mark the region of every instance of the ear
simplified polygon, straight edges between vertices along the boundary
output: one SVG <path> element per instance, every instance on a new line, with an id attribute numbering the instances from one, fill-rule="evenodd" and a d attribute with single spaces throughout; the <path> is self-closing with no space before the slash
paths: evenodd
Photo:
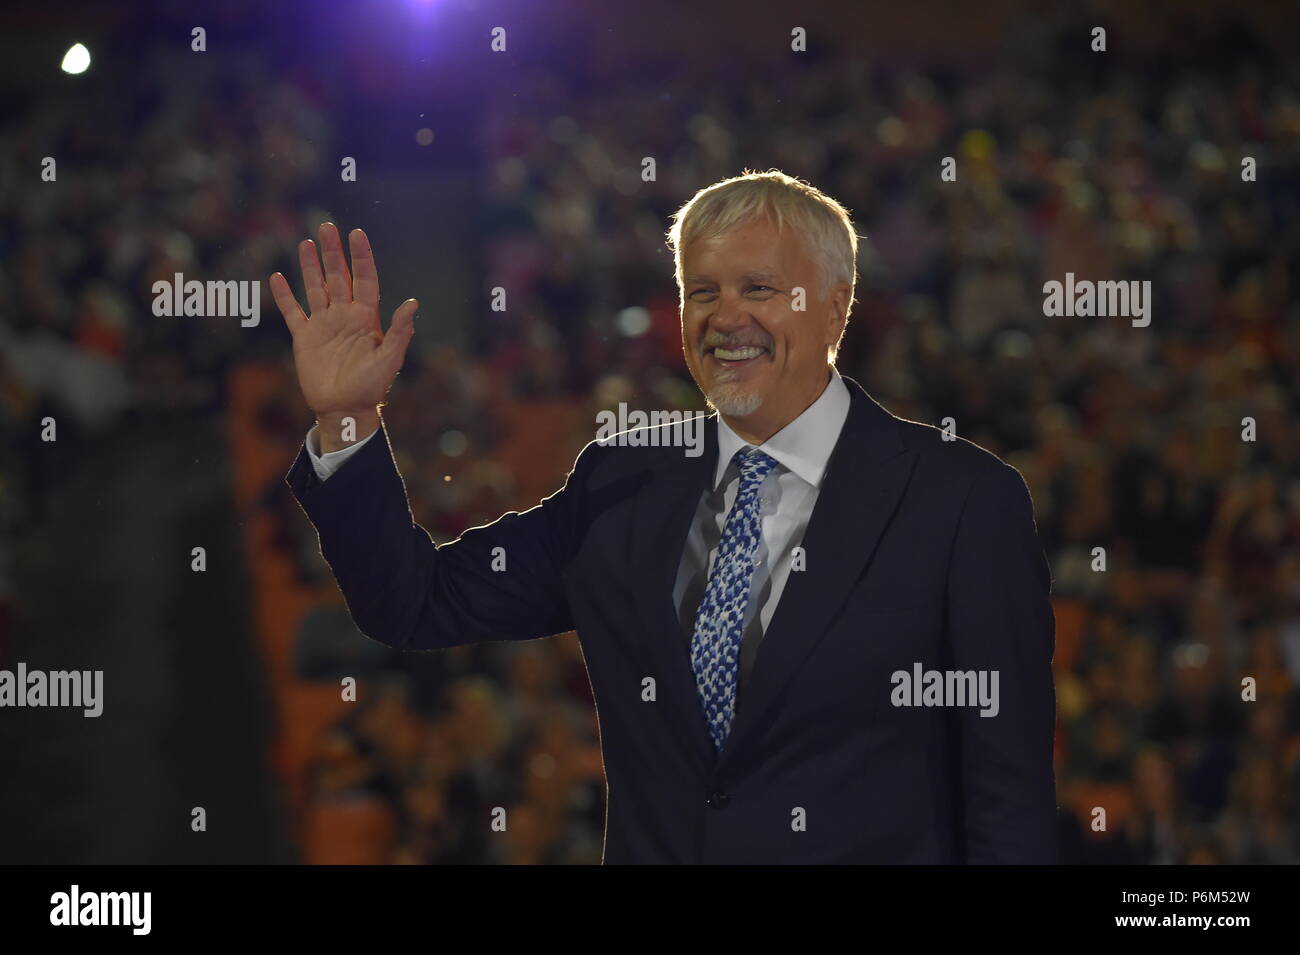
<path id="1" fill-rule="evenodd" d="M 828 346 L 833 345 L 841 338 L 852 306 L 853 291 L 849 283 L 841 282 L 833 286 L 830 293 L 830 300 L 831 312 L 829 316 L 826 331 Z"/>

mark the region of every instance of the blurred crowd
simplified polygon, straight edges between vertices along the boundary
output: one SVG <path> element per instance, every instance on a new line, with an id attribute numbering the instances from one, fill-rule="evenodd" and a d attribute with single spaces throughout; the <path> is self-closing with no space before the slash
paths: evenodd
<path id="1" fill-rule="evenodd" d="M 812 55 L 722 79 L 681 64 L 599 88 L 551 68 L 489 88 L 477 145 L 482 161 L 479 232 L 463 266 L 510 292 L 510 310 L 466 313 L 471 348 L 417 342 L 385 412 L 417 518 L 437 541 L 537 501 L 520 487 L 558 487 L 603 407 L 703 408 L 681 358 L 671 258 L 663 242 L 670 214 L 699 188 L 748 168 L 776 167 L 812 182 L 851 209 L 862 236 L 859 289 L 838 366 L 897 415 L 934 424 L 952 416 L 958 433 L 1008 459 L 1026 476 L 1053 576 L 1057 613 L 1058 773 L 1064 862 L 1293 863 L 1300 860 L 1300 319 L 1300 71 L 1246 31 L 1170 36 L 1167 50 L 1096 66 L 1085 48 L 1025 28 L 983 64 L 945 71 Z M 328 123 L 298 91 L 252 59 L 240 77 L 187 89 L 163 63 L 141 75 L 138 103 L 114 93 L 93 105 L 107 116 L 135 108 L 145 117 L 131 141 L 104 133 L 131 123 L 76 124 L 53 103 L 0 132 L 6 184 L 46 155 L 85 165 L 73 190 L 0 190 L 0 301 L 14 303 L 0 330 L 0 428 L 5 432 L 0 549 L 40 510 L 34 422 L 51 413 L 74 435 L 147 411 L 223 408 L 222 377 L 237 361 L 273 360 L 283 381 L 256 426 L 295 442 L 306 428 L 284 337 L 134 319 L 154 278 L 178 272 L 262 277 L 281 268 L 308 223 L 328 216 L 309 197 Z M 576 637 L 396 655 L 358 635 L 338 595 L 328 595 L 301 621 L 297 667 L 304 681 L 363 675 L 362 699 L 312 747 L 305 813 L 363 800 L 383 807 L 386 860 L 396 863 L 595 863 L 600 859 L 604 788 L 591 695 Z M 1080 279 L 1150 280 L 1155 312 L 1147 329 L 1120 319 L 1043 317 L 1041 285 L 1068 272 Z M 268 487 L 261 505 L 279 516 L 277 543 L 311 584 L 328 584 L 314 533 L 283 488 Z M 526 475 L 502 461 L 520 406 L 553 418 L 552 454 Z M 295 174 L 268 172 L 268 153 L 294 157 Z M 956 158 L 957 181 L 940 180 L 944 156 Z M 491 830 L 494 807 L 508 811 L 506 832 Z M 1258 180 L 1242 182 L 1244 156 L 1256 160 Z"/>
<path id="2" fill-rule="evenodd" d="M 154 319 L 153 282 L 182 273 L 187 277 L 264 278 L 274 268 L 285 268 L 312 208 L 304 193 L 318 169 L 323 118 L 294 83 L 282 81 L 251 49 L 210 61 L 160 42 L 127 69 L 96 64 L 113 79 L 65 82 L 46 76 L 32 98 L 8 104 L 0 131 L 0 382 L 0 664 L 13 663 L 14 571 L 22 540 L 42 535 L 60 476 L 95 466 L 96 454 L 131 431 L 165 438 L 166 428 L 225 413 L 227 372 L 238 363 L 284 355 L 280 328 L 264 320 L 258 328 L 241 328 L 237 319 Z"/>

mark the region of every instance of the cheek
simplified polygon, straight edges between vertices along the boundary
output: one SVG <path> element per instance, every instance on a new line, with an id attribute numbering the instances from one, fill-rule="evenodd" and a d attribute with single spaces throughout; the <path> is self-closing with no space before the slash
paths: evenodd
<path id="1" fill-rule="evenodd" d="M 813 325 L 810 316 L 804 315 L 805 323 L 797 327 L 790 328 L 786 337 L 786 344 L 794 362 L 807 362 L 815 357 L 818 350 L 822 345 L 821 329 Z"/>
<path id="2" fill-rule="evenodd" d="M 799 361 L 805 346 L 801 339 L 799 328 L 792 323 L 799 317 L 786 314 L 774 319 L 765 326 L 773 341 L 776 352 L 775 358 L 778 364 L 787 364 Z"/>
<path id="3" fill-rule="evenodd" d="M 681 339 L 683 349 L 689 360 L 694 361 L 697 350 L 697 344 L 699 339 L 697 330 L 692 325 L 684 325 L 682 331 L 682 335 Z"/>

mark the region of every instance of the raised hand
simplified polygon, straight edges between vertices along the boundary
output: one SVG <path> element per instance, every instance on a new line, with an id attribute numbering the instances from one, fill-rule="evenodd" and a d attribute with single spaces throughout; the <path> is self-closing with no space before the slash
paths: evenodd
<path id="1" fill-rule="evenodd" d="M 345 416 L 356 419 L 356 440 L 364 438 L 378 426 L 377 405 L 383 400 L 402 364 L 414 331 L 414 318 L 419 303 L 409 298 L 395 310 L 387 333 L 382 330 L 379 313 L 380 290 L 374 258 L 367 236 L 358 228 L 348 235 L 353 268 L 350 274 L 337 227 L 329 222 L 321 224 L 319 234 L 324 263 L 324 273 L 314 244 L 309 238 L 299 244 L 299 258 L 311 314 L 305 315 L 285 278 L 279 271 L 270 277 L 270 289 L 292 336 L 296 369 L 304 398 L 317 416 L 322 451 L 341 448 L 338 425 Z"/>

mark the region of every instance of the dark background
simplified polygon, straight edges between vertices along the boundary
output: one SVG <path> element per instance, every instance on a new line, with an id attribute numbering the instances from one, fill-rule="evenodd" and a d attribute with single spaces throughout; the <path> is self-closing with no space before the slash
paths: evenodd
<path id="1" fill-rule="evenodd" d="M 671 258 L 663 242 L 669 215 L 703 185 L 768 166 L 809 180 L 848 206 L 862 235 L 858 297 L 838 366 L 898 415 L 935 424 L 951 414 L 960 433 L 1013 462 L 1028 480 L 1055 582 L 1063 859 L 1083 863 L 1293 863 L 1300 860 L 1300 427 L 1300 88 L 1294 3 L 629 4 L 373 0 L 365 3 L 23 4 L 4 11 L 0 46 L 0 668 L 105 670 L 105 715 L 55 709 L 0 709 L 0 862 L 197 862 L 598 863 L 604 791 L 591 696 L 576 637 L 400 656 L 358 635 L 316 550 L 315 534 L 280 481 L 312 420 L 294 380 L 289 341 L 264 281 L 279 269 L 300 289 L 294 245 L 325 219 L 370 233 L 389 312 L 408 295 L 422 302 L 416 341 L 385 413 L 418 518 L 440 542 L 557 489 L 604 407 L 702 408 L 681 356 Z M 1151 280 L 1154 320 L 1043 318 L 1041 283 L 1071 270 L 1079 278 Z M 261 322 L 153 316 L 151 282 L 179 271 L 187 278 L 261 280 Z M 72 42 L 90 47 L 92 68 L 72 77 L 57 68 Z M 339 701 L 340 676 L 361 680 L 360 703 Z M 488 831 L 492 806 L 510 809 L 509 833 Z M 791 27 L 807 27 L 809 53 L 789 51 Z M 939 181 L 942 156 L 958 158 L 959 182 Z M 341 157 L 356 157 L 358 182 L 339 182 Z M 1090 51 L 1092 27 L 1107 27 L 1108 53 Z M 40 182 L 41 157 L 58 160 L 58 182 Z M 508 52 L 489 51 L 492 27 L 506 27 Z M 1107 832 L 1089 830 L 1093 806 L 1108 808 Z M 488 308 L 494 286 L 509 290 L 508 312 Z M 1107 548 L 1107 573 L 1089 570 L 1094 546 Z M 207 548 L 207 572 L 190 571 L 192 547 Z M 1243 676 L 1258 680 L 1258 701 L 1240 701 Z M 58 442 L 39 440 L 44 416 L 57 419 Z M 1258 160 L 1258 182 L 1239 179 L 1245 155 Z M 192 27 L 207 29 L 207 52 L 190 51 Z M 192 807 L 207 809 L 207 832 L 190 831 Z M 644 156 L 657 159 L 657 181 L 640 181 Z M 1240 439 L 1245 415 L 1259 422 L 1256 442 Z"/>

